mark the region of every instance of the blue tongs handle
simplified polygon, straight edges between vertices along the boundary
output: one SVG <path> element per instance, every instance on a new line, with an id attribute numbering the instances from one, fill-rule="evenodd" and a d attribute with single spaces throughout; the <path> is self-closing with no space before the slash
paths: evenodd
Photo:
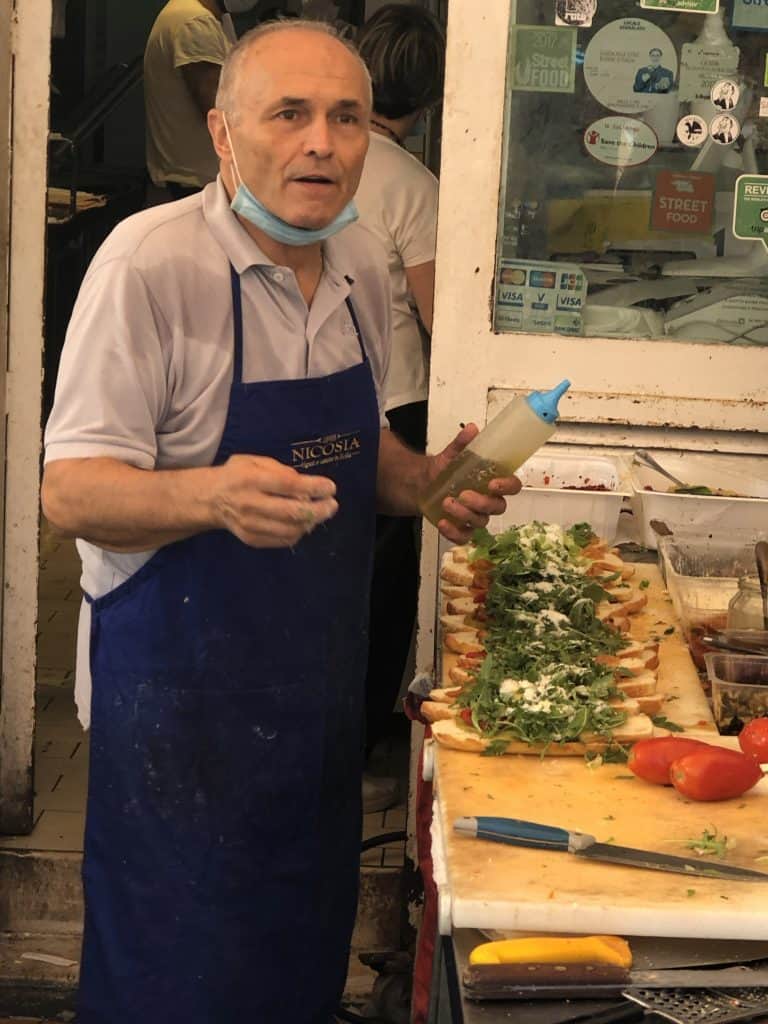
<path id="1" fill-rule="evenodd" d="M 498 817 L 482 817 L 476 817 L 477 827 L 477 837 L 519 846 L 562 851 L 569 851 L 570 834 L 567 830 L 523 820 Z"/>

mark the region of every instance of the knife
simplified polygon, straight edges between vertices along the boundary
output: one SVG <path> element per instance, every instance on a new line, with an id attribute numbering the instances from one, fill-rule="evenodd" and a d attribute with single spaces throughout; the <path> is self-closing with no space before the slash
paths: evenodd
<path id="1" fill-rule="evenodd" d="M 464 970 L 462 978 L 467 997 L 479 999 L 514 999 L 609 998 L 631 989 L 709 989 L 728 990 L 764 987 L 768 984 L 768 967 L 761 965 L 757 967 L 735 966 L 716 969 L 677 969 L 633 971 L 607 964 L 543 963 L 470 965 Z"/>
<path id="2" fill-rule="evenodd" d="M 768 881 L 768 873 L 724 864 L 704 863 L 698 859 L 676 856 L 599 842 L 591 835 L 518 819 L 480 816 L 458 818 L 454 823 L 454 831 L 468 837 L 486 839 L 517 846 L 568 852 L 584 858 L 636 867 L 712 878 Z"/>

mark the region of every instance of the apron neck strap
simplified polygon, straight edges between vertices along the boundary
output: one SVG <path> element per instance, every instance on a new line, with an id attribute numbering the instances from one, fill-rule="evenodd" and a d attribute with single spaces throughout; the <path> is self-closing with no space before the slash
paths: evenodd
<path id="1" fill-rule="evenodd" d="M 240 277 L 234 267 L 230 262 L 230 273 L 233 313 L 234 344 L 233 363 L 233 383 L 242 383 L 243 365 L 243 330 L 242 301 Z M 367 362 L 367 357 L 362 332 L 350 297 L 346 296 L 345 301 L 356 335 L 361 354 L 362 362 Z"/>

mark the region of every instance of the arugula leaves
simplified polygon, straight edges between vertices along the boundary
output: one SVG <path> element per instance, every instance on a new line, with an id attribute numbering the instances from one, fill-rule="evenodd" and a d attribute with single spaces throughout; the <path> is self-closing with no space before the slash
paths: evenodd
<path id="1" fill-rule="evenodd" d="M 475 531 L 473 561 L 482 559 L 492 564 L 491 582 L 486 599 L 488 632 L 484 640 L 487 654 L 476 674 L 476 684 L 461 695 L 458 705 L 470 708 L 472 723 L 481 734 L 493 740 L 488 754 L 502 753 L 513 739 L 543 745 L 577 740 L 584 732 L 605 737 L 626 720 L 626 714 L 608 703 L 609 698 L 618 695 L 612 671 L 596 663 L 596 656 L 618 650 L 625 641 L 596 617 L 595 604 L 609 595 L 601 584 L 613 583 L 616 573 L 597 578 L 586 576 L 590 563 L 580 551 L 594 536 L 588 524 L 578 524 L 565 533 L 557 526 L 535 522 L 510 529 L 495 537 L 486 530 Z"/>

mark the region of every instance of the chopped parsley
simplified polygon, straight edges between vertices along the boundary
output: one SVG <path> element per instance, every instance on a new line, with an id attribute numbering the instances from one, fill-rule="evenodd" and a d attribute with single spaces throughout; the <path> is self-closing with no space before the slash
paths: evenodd
<path id="1" fill-rule="evenodd" d="M 714 856 L 719 858 L 723 858 L 731 845 L 727 836 L 719 834 L 716 828 L 713 827 L 712 830 L 705 830 L 700 837 L 684 841 L 686 847 L 701 856 Z"/>

